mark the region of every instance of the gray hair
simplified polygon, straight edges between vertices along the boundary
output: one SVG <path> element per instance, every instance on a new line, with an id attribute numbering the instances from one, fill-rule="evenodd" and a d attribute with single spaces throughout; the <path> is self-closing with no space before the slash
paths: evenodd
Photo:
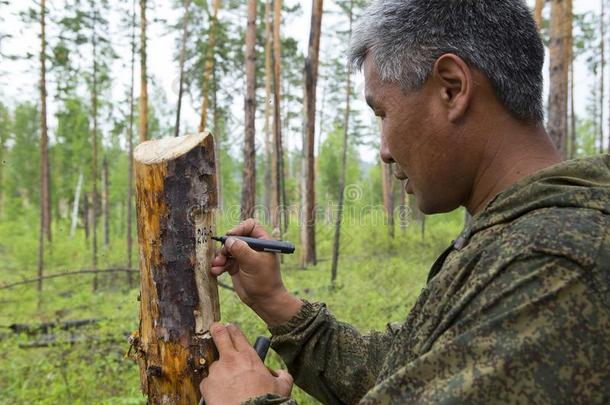
<path id="1" fill-rule="evenodd" d="M 366 57 L 371 56 L 381 80 L 387 82 L 398 83 L 405 92 L 420 89 L 428 78 L 437 59 L 445 53 L 453 53 L 460 57 L 470 66 L 482 72 L 490 81 L 500 102 L 518 119 L 539 122 L 544 118 L 542 97 L 543 83 L 542 70 L 544 62 L 544 48 L 531 12 L 523 0 L 376 0 L 369 5 L 354 30 L 350 47 L 350 61 L 360 70 Z"/>

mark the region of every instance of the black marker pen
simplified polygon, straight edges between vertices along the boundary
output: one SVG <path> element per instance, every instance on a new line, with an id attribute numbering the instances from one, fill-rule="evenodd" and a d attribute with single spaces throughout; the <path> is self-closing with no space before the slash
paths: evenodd
<path id="1" fill-rule="evenodd" d="M 291 254 L 295 252 L 295 247 L 292 243 L 284 241 L 268 240 L 254 238 L 241 236 L 212 236 L 211 239 L 218 241 L 224 244 L 229 237 L 233 237 L 237 239 L 241 240 L 247 243 L 253 250 L 277 253 Z"/>

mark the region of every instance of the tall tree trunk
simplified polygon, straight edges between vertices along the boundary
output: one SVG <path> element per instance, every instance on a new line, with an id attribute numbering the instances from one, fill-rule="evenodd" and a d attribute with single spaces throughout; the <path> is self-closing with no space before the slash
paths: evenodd
<path id="1" fill-rule="evenodd" d="M 599 120 L 600 124 L 599 131 L 599 153 L 604 153 L 604 128 L 605 92 L 605 87 L 604 83 L 605 79 L 605 4 L 606 0 L 601 0 L 600 32 L 600 78 L 599 85 L 600 99 Z"/>
<path id="2" fill-rule="evenodd" d="M 254 215 L 254 211 L 256 190 L 255 143 L 255 126 L 256 104 L 255 100 L 256 94 L 256 21 L 257 7 L 256 0 L 248 0 L 248 11 L 246 37 L 246 85 L 245 108 L 245 126 L 244 149 L 244 165 L 242 186 L 241 215 L 242 220 L 250 218 Z"/>
<path id="3" fill-rule="evenodd" d="M 351 84 L 352 64 L 348 62 L 348 66 L 345 91 L 344 135 L 340 178 L 339 181 L 339 196 L 337 217 L 336 219 L 332 258 L 331 273 L 331 283 L 335 281 L 337 276 L 340 242 L 340 233 L 343 214 L 344 196 L 347 167 L 347 157 L 349 126 L 350 106 L 351 92 Z M 348 35 L 349 37 L 348 44 L 351 40 L 353 0 L 350 0 L 349 13 L 348 11 L 349 27 Z"/>
<path id="4" fill-rule="evenodd" d="M 323 0 L 312 0 L 312 10 L 308 54 L 305 63 L 305 116 L 306 122 L 305 126 L 304 159 L 304 174 L 303 179 L 305 183 L 304 222 L 301 227 L 302 235 L 301 265 L 316 264 L 315 223 L 316 219 L 315 174 L 315 162 L 314 157 L 315 137 L 316 93 L 319 58 L 319 52 L 321 32 L 321 25 L 323 10 Z"/>
<path id="5" fill-rule="evenodd" d="M 175 136 L 178 137 L 180 132 L 180 120 L 182 100 L 183 93 L 184 73 L 184 67 L 186 48 L 186 43 L 188 36 L 188 24 L 189 20 L 190 0 L 184 0 L 184 8 L 183 27 L 182 34 L 181 47 L 179 59 L 179 83 L 178 98 L 176 114 L 175 131 Z"/>
<path id="6" fill-rule="evenodd" d="M 90 210 L 89 197 L 88 193 L 84 193 L 83 198 L 83 221 L 86 241 L 90 240 L 89 239 L 90 229 Z"/>
<path id="7" fill-rule="evenodd" d="M 73 207 L 71 219 L 70 238 L 74 237 L 77 225 L 78 219 L 78 214 L 80 195 L 82 187 L 83 179 L 83 173 L 81 168 L 77 182 L 73 203 Z"/>
<path id="8" fill-rule="evenodd" d="M 400 182 L 400 203 L 399 207 L 400 223 L 400 227 L 403 234 L 406 230 L 408 225 L 408 216 L 409 212 L 407 204 L 407 198 L 404 182 Z"/>
<path id="9" fill-rule="evenodd" d="M 270 221 L 271 203 L 272 194 L 271 181 L 272 174 L 271 171 L 271 129 L 270 120 L 271 116 L 272 78 L 272 53 L 271 49 L 272 45 L 272 28 L 270 19 L 271 9 L 271 0 L 265 0 L 264 20 L 265 26 L 265 96 L 264 119 L 264 133 L 265 137 L 264 144 L 264 185 L 265 221 Z"/>
<path id="10" fill-rule="evenodd" d="M 207 48 L 203 80 L 202 97 L 202 104 L 200 116 L 199 132 L 205 131 L 207 124 L 207 113 L 209 102 L 208 97 L 210 85 L 209 87 L 210 79 L 215 62 L 214 52 L 216 43 L 216 36 L 218 12 L 220 8 L 220 0 L 214 0 L 212 14 L 210 23 L 208 44 Z"/>
<path id="11" fill-rule="evenodd" d="M 218 99 L 217 95 L 218 91 L 218 84 L 216 78 L 216 73 L 217 67 L 215 64 L 212 73 L 213 91 L 212 95 L 213 109 L 213 127 L 215 139 L 214 146 L 215 144 L 216 165 L 217 191 L 219 198 L 219 207 L 222 211 L 223 207 L 222 181 L 221 170 L 221 134 L 219 122 L 220 118 L 220 111 L 218 105 Z"/>
<path id="12" fill-rule="evenodd" d="M 96 34 L 97 12 L 97 8 L 94 8 L 93 16 L 92 37 L 93 52 L 92 56 L 93 62 L 93 70 L 91 96 L 93 120 L 92 143 L 92 268 L 95 272 L 97 268 L 97 216 L 98 208 L 97 179 L 97 145 L 98 147 L 97 132 L 98 100 L 97 97 L 97 39 Z M 98 284 L 98 277 L 96 272 L 93 279 L 93 291 L 97 290 Z"/>
<path id="13" fill-rule="evenodd" d="M 147 40 L 146 36 L 147 26 L 146 14 L 147 0 L 140 0 L 141 27 L 140 38 L 140 81 L 139 120 L 139 139 L 141 143 L 148 139 L 148 97 L 147 74 Z"/>
<path id="14" fill-rule="evenodd" d="M 132 22 L 131 45 L 131 72 L 130 85 L 129 108 L 129 125 L 127 134 L 128 154 L 128 179 L 127 202 L 127 239 L 126 253 L 127 255 L 127 267 L 132 269 L 132 249 L 133 243 L 132 239 L 133 209 L 133 186 L 134 180 L 133 157 L 133 138 L 134 116 L 134 96 L 135 66 L 136 42 L 135 36 L 136 30 L 136 0 L 133 0 L 132 7 Z M 128 273 L 128 282 L 130 289 L 133 285 L 133 277 L 131 273 Z"/>
<path id="15" fill-rule="evenodd" d="M 140 369 L 141 387 L 150 404 L 197 404 L 200 398 L 199 384 L 217 355 L 209 330 L 211 323 L 220 319 L 220 312 L 216 280 L 210 272 L 215 246 L 210 237 L 215 234 L 215 223 L 217 212 L 216 178 L 213 137 L 207 132 L 187 136 L 146 142 L 138 146 L 134 154 L 136 176 L 138 229 L 141 285 L 139 332 L 132 339 Z"/>
<path id="16" fill-rule="evenodd" d="M 575 108 L 574 85 L 574 58 L 575 60 L 574 51 L 573 24 L 573 0 L 568 0 L 569 20 L 569 25 L 568 29 L 569 33 L 569 73 L 570 75 L 569 80 L 570 90 L 569 92 L 570 96 L 569 100 L 570 106 L 570 135 L 569 139 L 570 143 L 569 152 L 569 158 L 573 160 L 576 156 L 576 150 L 577 146 L 576 139 L 576 119 Z"/>
<path id="17" fill-rule="evenodd" d="M 109 187 L 109 182 L 108 163 L 107 158 L 108 157 L 104 156 L 102 170 L 102 212 L 104 228 L 104 246 L 107 248 L 109 245 Z"/>
<path id="18" fill-rule="evenodd" d="M 392 174 L 392 165 L 381 162 L 382 187 L 383 193 L 383 198 L 386 215 L 389 236 L 393 239 L 395 235 L 394 228 L 394 206 Z"/>
<path id="19" fill-rule="evenodd" d="M 280 221 L 281 177 L 281 163 L 282 157 L 281 153 L 282 133 L 280 109 L 281 101 L 281 47 L 280 38 L 281 14 L 282 0 L 274 0 L 273 40 L 273 87 L 274 91 L 273 114 L 273 144 L 272 167 L 272 200 L 271 209 L 273 233 L 281 239 L 282 235 L 282 231 Z"/>
<path id="20" fill-rule="evenodd" d="M 566 121 L 568 81 L 568 70 L 569 64 L 566 58 L 567 54 L 566 49 L 567 45 L 566 36 L 566 0 L 552 0 L 551 7 L 550 44 L 549 42 L 550 54 L 550 83 L 549 106 L 549 118 L 548 127 L 550 136 L 561 155 L 565 158 L 567 124 Z"/>
<path id="21" fill-rule="evenodd" d="M 51 228 L 51 207 L 50 184 L 50 176 L 48 152 L 48 137 L 47 114 L 46 66 L 46 0 L 41 0 L 40 7 L 41 46 L 40 55 L 40 82 L 39 86 L 41 106 L 40 113 L 40 144 L 41 150 L 40 173 L 40 182 L 41 186 L 40 197 L 40 202 L 43 231 L 48 242 L 52 241 Z"/>
<path id="22" fill-rule="evenodd" d="M 534 17 L 539 30 L 541 29 L 543 24 L 543 20 L 542 13 L 544 8 L 545 2 L 545 0 L 536 0 L 535 5 Z"/>

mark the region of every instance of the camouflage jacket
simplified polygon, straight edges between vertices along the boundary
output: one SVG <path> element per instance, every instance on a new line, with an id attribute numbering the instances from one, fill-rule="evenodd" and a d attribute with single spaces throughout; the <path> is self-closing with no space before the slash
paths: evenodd
<path id="1" fill-rule="evenodd" d="M 298 386 L 326 404 L 460 403 L 610 403 L 610 155 L 566 162 L 546 169 L 520 181 L 494 198 L 483 211 L 477 214 L 457 239 L 438 259 L 431 270 L 428 282 L 405 321 L 400 327 L 363 335 L 349 325 L 337 321 L 322 303 L 306 303 L 297 315 L 286 324 L 272 329 L 272 347 L 283 357 Z M 269 396 L 250 400 L 251 404 L 296 403 L 291 399 Z"/>

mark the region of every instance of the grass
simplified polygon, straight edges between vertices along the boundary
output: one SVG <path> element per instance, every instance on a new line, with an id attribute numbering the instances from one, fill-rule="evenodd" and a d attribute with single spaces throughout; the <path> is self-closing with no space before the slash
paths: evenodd
<path id="1" fill-rule="evenodd" d="M 126 335 L 137 329 L 138 311 L 138 287 L 129 288 L 124 273 L 100 276 L 100 289 L 92 293 L 92 275 L 83 275 L 46 280 L 40 309 L 35 283 L 0 291 L 0 403 L 75 404 L 143 404 L 147 402 L 140 392 L 138 366 L 124 356 L 128 346 Z M 342 248 L 337 282 L 332 287 L 330 281 L 330 258 L 333 225 L 319 224 L 317 234 L 319 264 L 304 270 L 298 269 L 297 256 L 285 256 L 282 270 L 285 283 L 289 289 L 305 299 L 325 302 L 337 317 L 352 324 L 361 330 L 383 329 L 387 322 L 403 321 L 425 282 L 428 270 L 435 258 L 461 230 L 463 219 L 461 212 L 427 218 L 426 238 L 422 240 L 417 224 L 402 231 L 397 225 L 395 239 L 389 238 L 386 226 L 368 216 L 358 223 L 347 220 L 342 229 Z M 0 284 L 36 276 L 37 220 L 35 213 L 0 223 Z M 54 228 L 54 241 L 46 255 L 46 274 L 90 267 L 90 244 L 79 229 L 74 240 L 68 237 L 68 224 L 61 223 Z M 35 324 L 46 321 L 83 319 L 100 318 L 100 323 L 71 332 L 55 330 L 54 334 L 61 343 L 46 348 L 24 348 L 41 337 L 12 333 L 6 326 L 15 323 Z M 252 341 L 259 335 L 268 333 L 263 323 L 229 290 L 220 289 L 222 321 L 237 323 Z M 123 267 L 125 262 L 125 241 L 115 235 L 108 248 L 100 248 L 99 268 Z M 303 405 L 317 402 L 296 387 L 292 394 Z M 279 356 L 271 351 L 266 363 L 273 368 L 281 367 Z M 298 240 L 298 229 L 293 225 L 285 239 Z M 80 341 L 74 344 L 68 343 L 72 333 L 77 333 Z M 224 229 L 230 225 L 224 218 L 218 229 Z M 230 285 L 230 279 L 221 278 Z"/>

